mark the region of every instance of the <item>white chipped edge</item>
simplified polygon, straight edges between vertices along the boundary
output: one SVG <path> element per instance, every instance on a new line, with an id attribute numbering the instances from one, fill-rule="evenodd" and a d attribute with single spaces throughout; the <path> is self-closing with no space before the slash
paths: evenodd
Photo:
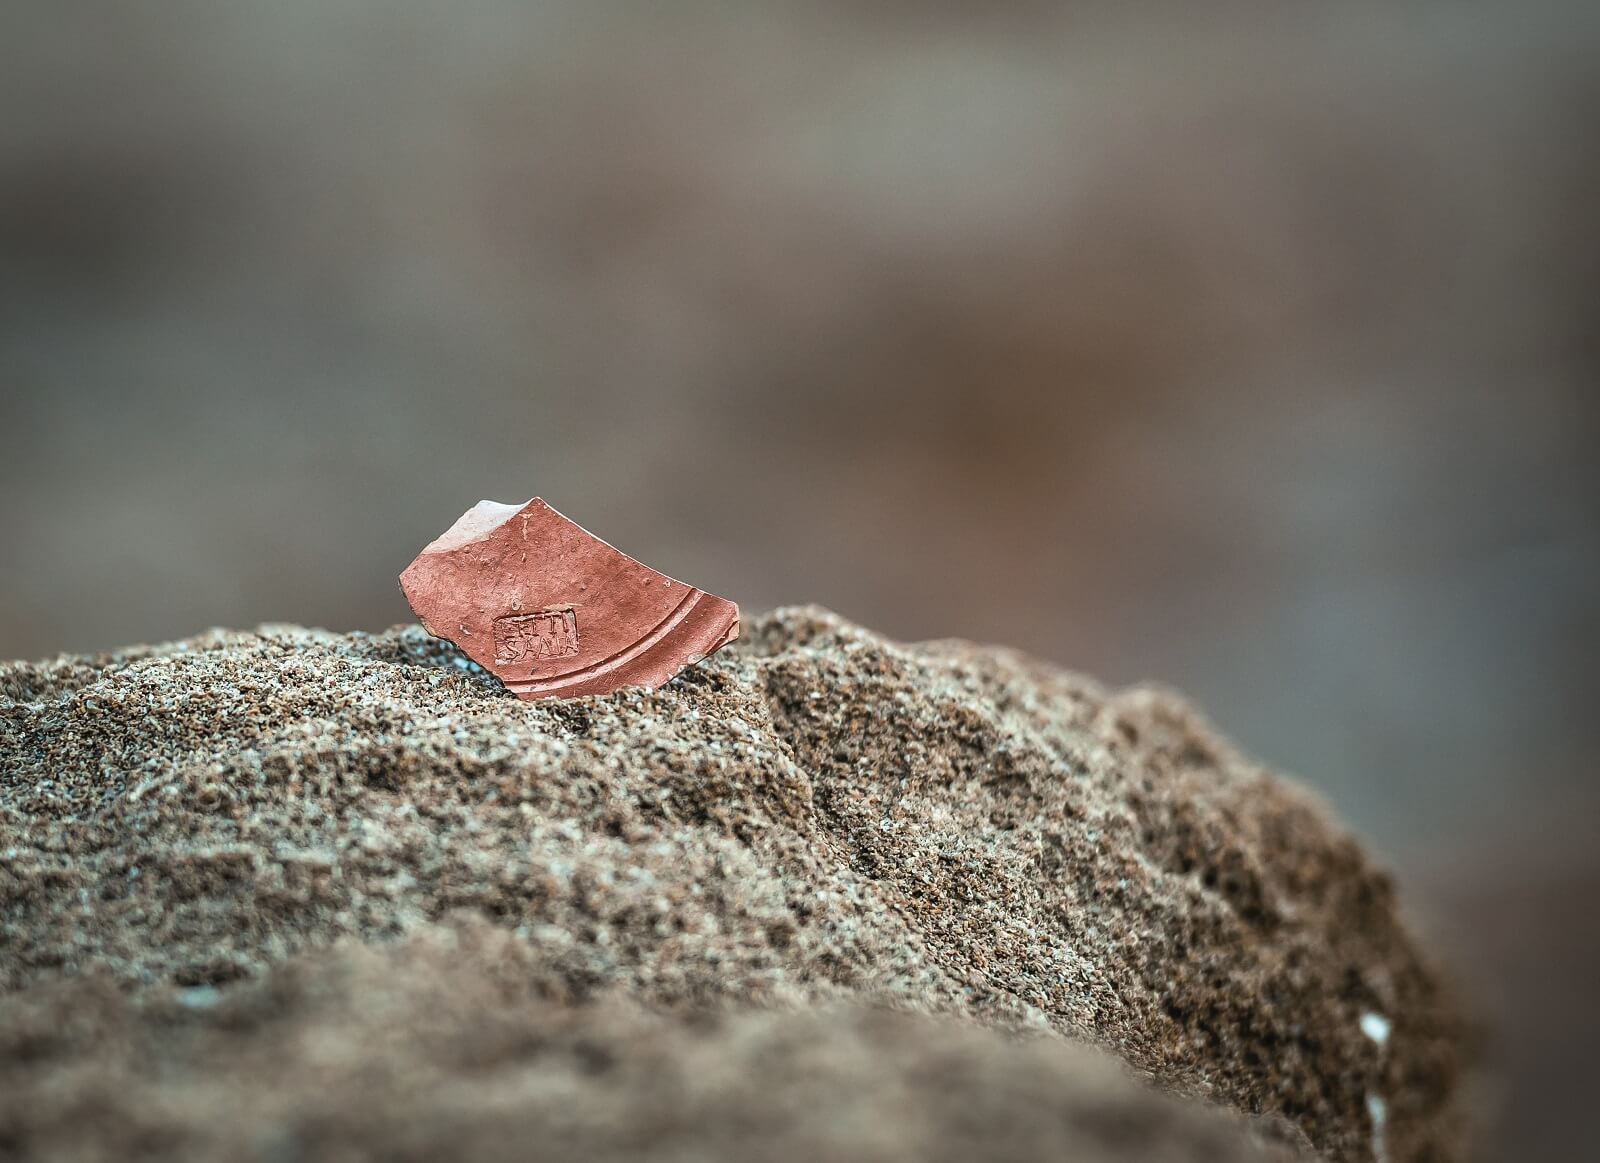
<path id="1" fill-rule="evenodd" d="M 448 552 L 475 541 L 484 539 L 532 502 L 519 505 L 502 503 L 485 499 L 480 501 L 461 516 L 442 534 L 427 546 L 423 552 L 428 553 Z"/>

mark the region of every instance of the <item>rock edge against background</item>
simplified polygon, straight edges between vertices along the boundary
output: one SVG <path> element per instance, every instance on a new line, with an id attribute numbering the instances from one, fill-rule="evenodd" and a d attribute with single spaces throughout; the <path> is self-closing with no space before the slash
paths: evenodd
<path id="1" fill-rule="evenodd" d="M 1255 1120 L 1256 1132 L 1342 1160 L 1454 1158 L 1462 1028 L 1451 1001 L 1397 918 L 1392 885 L 1313 799 L 1237 754 L 1174 695 L 1144 688 L 1114 693 L 1011 652 L 948 642 L 901 647 L 818 609 L 788 609 L 754 621 L 745 639 L 663 689 L 555 704 L 520 704 L 452 650 L 412 629 L 349 637 L 280 626 L 101 656 L 0 667 L 0 1030 L 31 1096 L 115 1091 L 118 1076 L 101 1042 L 135 1043 L 185 999 L 223 1014 L 316 973 L 349 974 L 348 958 L 394 957 L 402 975 L 441 978 L 395 994 L 482 988 L 483 966 L 404 953 L 477 932 L 547 1018 L 506 1021 L 523 1030 L 583 1022 L 620 1000 L 663 1030 L 711 1011 L 890 1008 L 942 1019 L 914 1034 L 876 1033 L 881 1017 L 728 1017 L 718 1034 L 664 1033 L 654 1042 L 739 1060 L 748 1039 L 871 1045 L 887 1079 L 911 1071 L 883 1108 L 942 1084 L 917 1070 L 906 1042 L 968 1045 L 972 1062 L 1075 1051 L 1060 1039 L 1103 1047 L 1158 1087 Z M 395 1065 L 338 1073 L 349 1119 L 412 1116 L 396 1133 L 436 1137 L 452 1121 L 510 1118 L 445 1087 L 438 1102 L 396 1104 Z M 227 1100 L 227 1075 L 201 1073 L 145 1109 L 155 1139 L 193 1132 L 199 1096 Z M 85 1021 L 135 1033 L 28 1041 L 65 990 L 110 991 Z M 238 1035 L 236 1086 L 293 1107 L 297 1090 L 273 1074 L 286 1060 Z M 356 1017 L 300 1032 L 336 1057 L 374 1050 L 385 1024 Z M 1040 1035 L 1054 1049 L 964 1040 L 948 1021 Z M 389 1015 L 406 1028 L 439 1009 L 404 1003 Z M 35 1134 L 13 1105 L 0 1137 Z M 786 1051 L 757 1056 L 786 1079 Z M 285 1001 L 291 1024 L 316 1007 Z M 502 1057 L 538 1072 L 537 1053 Z"/>

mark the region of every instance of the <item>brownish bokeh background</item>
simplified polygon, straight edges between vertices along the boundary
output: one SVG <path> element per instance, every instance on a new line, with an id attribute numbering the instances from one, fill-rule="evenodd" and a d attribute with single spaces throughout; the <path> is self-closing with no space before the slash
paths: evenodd
<path id="1" fill-rule="evenodd" d="M 274 619 L 374 629 L 409 617 L 393 579 L 414 552 L 480 496 L 517 502 L 537 493 L 650 564 L 755 607 L 815 600 L 901 638 L 958 635 L 1004 642 L 1117 683 L 1151 676 L 1187 689 L 1249 750 L 1316 785 L 1384 853 L 1493 1019 L 1482 1158 L 1585 1158 L 1597 1020 L 1594 667 L 1600 551 L 1593 510 L 1600 359 L 1600 25 L 1585 3 L 1291 4 L 542 3 L 286 0 L 257 4 L 0 2 L 0 657 L 86 650 Z"/>

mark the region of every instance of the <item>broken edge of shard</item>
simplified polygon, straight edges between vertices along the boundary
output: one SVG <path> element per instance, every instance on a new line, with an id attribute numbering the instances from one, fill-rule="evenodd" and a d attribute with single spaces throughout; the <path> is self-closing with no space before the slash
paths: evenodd
<path id="1" fill-rule="evenodd" d="M 657 687 L 739 636 L 738 605 L 663 575 L 617 550 L 537 498 L 520 507 L 482 500 L 420 553 L 399 578 L 406 599 L 431 635 L 449 640 L 524 700 L 603 694 L 628 686 Z"/>

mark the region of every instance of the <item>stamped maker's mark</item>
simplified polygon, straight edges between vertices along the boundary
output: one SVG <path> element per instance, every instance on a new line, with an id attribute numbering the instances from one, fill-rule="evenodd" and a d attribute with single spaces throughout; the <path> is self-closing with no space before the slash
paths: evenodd
<path id="1" fill-rule="evenodd" d="M 576 655 L 580 649 L 575 613 L 570 609 L 501 616 L 493 622 L 496 664 L 532 664 L 543 660 Z"/>

